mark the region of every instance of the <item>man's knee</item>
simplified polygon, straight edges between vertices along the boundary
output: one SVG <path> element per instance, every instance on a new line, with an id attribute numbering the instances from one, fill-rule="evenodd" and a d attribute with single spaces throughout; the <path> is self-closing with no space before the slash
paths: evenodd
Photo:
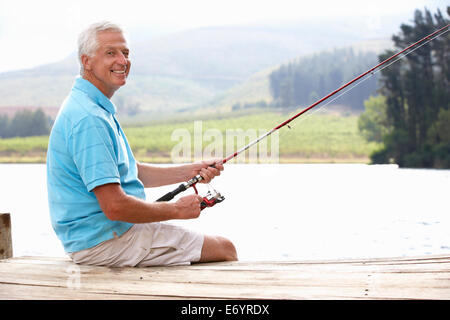
<path id="1" fill-rule="evenodd" d="M 236 261 L 238 260 L 237 256 L 237 252 L 235 247 L 234 245 L 229 239 L 221 237 L 220 240 L 222 243 L 223 248 L 225 257 L 226 257 L 225 261 Z"/>
<path id="2" fill-rule="evenodd" d="M 201 258 L 199 262 L 227 261 L 234 261 L 238 260 L 237 255 L 236 249 L 234 245 L 231 241 L 226 238 L 218 236 L 205 236 L 203 245 Z"/>

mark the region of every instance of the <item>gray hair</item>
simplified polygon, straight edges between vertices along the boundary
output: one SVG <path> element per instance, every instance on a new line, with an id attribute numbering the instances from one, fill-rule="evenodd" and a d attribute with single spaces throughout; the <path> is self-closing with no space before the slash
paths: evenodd
<path id="1" fill-rule="evenodd" d="M 92 57 L 98 48 L 97 33 L 104 31 L 108 31 L 124 33 L 121 27 L 111 22 L 107 21 L 101 21 L 103 22 L 98 22 L 91 25 L 86 29 L 80 33 L 78 40 L 78 58 L 80 65 L 80 74 L 83 75 L 84 71 L 84 67 L 81 59 L 82 55 L 86 55 Z"/>

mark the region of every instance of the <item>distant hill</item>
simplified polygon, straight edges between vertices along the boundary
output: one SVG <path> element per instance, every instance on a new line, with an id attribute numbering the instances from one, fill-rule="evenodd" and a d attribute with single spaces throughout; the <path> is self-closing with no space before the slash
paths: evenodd
<path id="1" fill-rule="evenodd" d="M 377 32 L 371 32 L 370 26 L 362 19 L 344 23 L 329 21 L 326 27 L 322 21 L 302 21 L 293 23 L 268 26 L 219 27 L 194 29 L 157 38 L 146 38 L 142 36 L 130 43 L 131 50 L 132 68 L 127 86 L 118 91 L 113 100 L 122 110 L 145 111 L 165 111 L 185 109 L 201 106 L 223 105 L 242 100 L 268 100 L 265 81 L 266 70 L 297 57 L 326 49 L 360 43 L 374 37 L 387 39 L 392 32 L 393 24 L 385 26 Z M 75 53 L 60 62 L 37 67 L 32 69 L 0 73 L 0 107 L 30 106 L 53 107 L 57 108 L 69 91 L 79 70 L 78 62 Z M 262 87 L 255 91 L 254 85 Z"/>
<path id="2" fill-rule="evenodd" d="M 307 59 L 317 54 L 332 50 L 326 50 L 324 51 L 319 51 L 312 54 L 304 55 L 285 61 L 281 64 L 273 66 L 254 74 L 245 81 L 232 87 L 220 95 L 216 96 L 209 104 L 204 105 L 210 109 L 230 110 L 233 105 L 237 103 L 244 104 L 248 104 L 257 103 L 261 101 L 268 103 L 272 103 L 273 99 L 270 88 L 270 81 L 269 77 L 271 73 L 279 68 L 283 64 L 291 62 L 296 63 L 298 60 Z M 362 52 L 362 53 L 371 52 L 378 54 L 384 50 L 392 48 L 393 44 L 391 40 L 384 39 L 382 40 L 369 40 L 360 42 L 350 46 L 338 47 L 340 49 L 345 49 L 352 48 L 355 53 Z"/>

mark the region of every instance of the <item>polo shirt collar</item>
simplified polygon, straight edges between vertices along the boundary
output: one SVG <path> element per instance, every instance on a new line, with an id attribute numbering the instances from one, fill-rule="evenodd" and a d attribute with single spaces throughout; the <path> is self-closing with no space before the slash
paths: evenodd
<path id="1" fill-rule="evenodd" d="M 95 102 L 107 111 L 114 115 L 116 112 L 116 108 L 114 104 L 94 85 L 90 82 L 80 76 L 78 76 L 75 81 L 74 88 L 75 88 L 84 92 Z"/>

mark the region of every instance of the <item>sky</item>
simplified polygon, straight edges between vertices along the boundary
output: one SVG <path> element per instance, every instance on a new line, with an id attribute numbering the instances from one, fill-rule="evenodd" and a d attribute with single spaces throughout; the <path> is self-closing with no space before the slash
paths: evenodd
<path id="1" fill-rule="evenodd" d="M 407 13 L 411 18 L 415 8 L 422 9 L 426 7 L 434 12 L 436 8 L 445 9 L 449 2 L 445 0 L 377 0 L 370 3 L 362 0 L 317 0 L 313 1 L 287 0 L 170 0 L 157 1 L 127 0 L 79 0 L 75 1 L 57 0 L 0 0 L 0 72 L 28 68 L 61 60 L 76 50 L 77 35 L 91 23 L 101 20 L 108 20 L 118 23 L 127 31 L 148 30 L 155 35 L 201 27 L 259 24 L 271 22 L 296 21 L 303 19 L 321 19 L 326 23 L 328 19 L 338 17 L 344 19 L 356 16 L 366 17 L 368 22 L 373 24 L 382 23 L 382 17 L 391 14 Z"/>

